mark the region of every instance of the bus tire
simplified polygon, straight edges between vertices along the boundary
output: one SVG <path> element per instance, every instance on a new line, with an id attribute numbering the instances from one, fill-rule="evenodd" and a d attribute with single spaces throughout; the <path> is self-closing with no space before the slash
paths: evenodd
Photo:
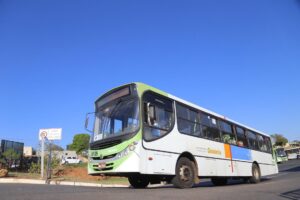
<path id="1" fill-rule="evenodd" d="M 172 179 L 172 183 L 175 187 L 180 188 L 189 188 L 193 187 L 195 178 L 196 176 L 196 167 L 195 165 L 192 161 L 185 157 L 181 157 L 178 161 L 176 165 L 175 173 L 175 177 Z"/>
<path id="2" fill-rule="evenodd" d="M 138 176 L 132 176 L 128 177 L 128 180 L 132 187 L 135 188 L 146 188 L 150 182 L 149 177 L 141 175 L 136 175 Z"/>
<path id="3" fill-rule="evenodd" d="M 261 175 L 260 170 L 257 164 L 253 164 L 252 167 L 252 175 L 249 179 L 249 182 L 253 184 L 259 183 L 261 180 Z"/>
<path id="4" fill-rule="evenodd" d="M 227 184 L 228 179 L 226 178 L 211 178 L 211 183 L 212 181 L 213 185 L 218 186 L 222 186 Z"/>

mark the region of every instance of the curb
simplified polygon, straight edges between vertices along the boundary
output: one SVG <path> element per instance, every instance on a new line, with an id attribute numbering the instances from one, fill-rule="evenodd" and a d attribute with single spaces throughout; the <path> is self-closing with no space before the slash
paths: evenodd
<path id="1" fill-rule="evenodd" d="M 112 184 L 107 184 L 89 183 L 80 182 L 70 181 L 64 181 L 52 180 L 47 183 L 46 184 L 46 180 L 27 179 L 6 178 L 5 178 L 0 178 L 0 183 L 10 183 L 29 184 L 35 184 L 54 185 L 60 185 L 71 186 L 75 186 L 94 187 L 109 187 L 113 188 L 115 187 L 122 188 L 126 188 L 130 187 L 128 185 Z"/>

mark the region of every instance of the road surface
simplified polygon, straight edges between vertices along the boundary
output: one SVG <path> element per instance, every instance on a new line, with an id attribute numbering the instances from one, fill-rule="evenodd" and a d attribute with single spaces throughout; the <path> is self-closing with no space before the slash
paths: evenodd
<path id="1" fill-rule="evenodd" d="M 187 199 L 198 200 L 207 200 L 205 199 L 222 200 L 261 200 L 275 200 L 279 199 L 284 200 L 291 200 L 300 199 L 300 160 L 293 160 L 279 165 L 280 173 L 270 177 L 264 178 L 260 184 L 246 184 L 239 181 L 231 181 L 229 185 L 217 187 L 212 185 L 209 181 L 204 180 L 198 185 L 191 189 L 177 189 L 172 187 L 171 185 L 144 189 L 122 188 L 98 188 L 51 185 L 37 185 L 15 184 L 0 184 L 0 200 L 26 200 L 50 200 L 54 199 L 61 200 L 108 200 L 113 199 L 136 200 L 153 200 L 155 199 L 170 200 L 178 199 L 183 200 Z"/>

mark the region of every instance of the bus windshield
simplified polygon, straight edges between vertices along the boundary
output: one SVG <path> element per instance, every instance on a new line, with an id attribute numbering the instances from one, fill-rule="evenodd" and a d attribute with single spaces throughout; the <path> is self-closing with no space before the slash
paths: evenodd
<path id="1" fill-rule="evenodd" d="M 277 150 L 276 148 L 277 156 L 283 157 L 287 156 L 283 148 L 278 148 Z"/>
<path id="2" fill-rule="evenodd" d="M 94 134 L 92 138 L 91 137 L 91 142 L 99 141 L 100 140 L 117 136 L 123 135 L 137 131 L 139 127 L 139 108 L 138 99 L 123 100 L 119 99 L 120 100 L 112 101 L 115 103 L 108 103 L 102 106 L 97 109 L 94 127 Z"/>

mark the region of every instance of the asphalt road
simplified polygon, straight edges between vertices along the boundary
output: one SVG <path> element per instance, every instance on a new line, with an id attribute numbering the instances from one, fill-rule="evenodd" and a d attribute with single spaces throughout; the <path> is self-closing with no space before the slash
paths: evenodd
<path id="1" fill-rule="evenodd" d="M 209 181 L 205 180 L 195 187 L 191 189 L 177 189 L 170 186 L 165 186 L 143 189 L 121 188 L 99 188 L 64 186 L 44 185 L 9 184 L 0 184 L 0 200 L 15 200 L 19 199 L 38 200 L 50 200 L 54 199 L 65 200 L 99 200 L 119 199 L 134 200 L 147 200 L 160 199 L 164 200 L 183 199 L 204 200 L 208 199 L 221 200 L 241 200 L 257 200 L 262 199 L 267 200 L 288 199 L 296 199 L 300 200 L 300 160 L 293 160 L 279 165 L 280 173 L 274 176 L 264 178 L 262 182 L 258 184 L 246 184 L 239 181 L 232 181 L 226 186 L 215 187 Z"/>

